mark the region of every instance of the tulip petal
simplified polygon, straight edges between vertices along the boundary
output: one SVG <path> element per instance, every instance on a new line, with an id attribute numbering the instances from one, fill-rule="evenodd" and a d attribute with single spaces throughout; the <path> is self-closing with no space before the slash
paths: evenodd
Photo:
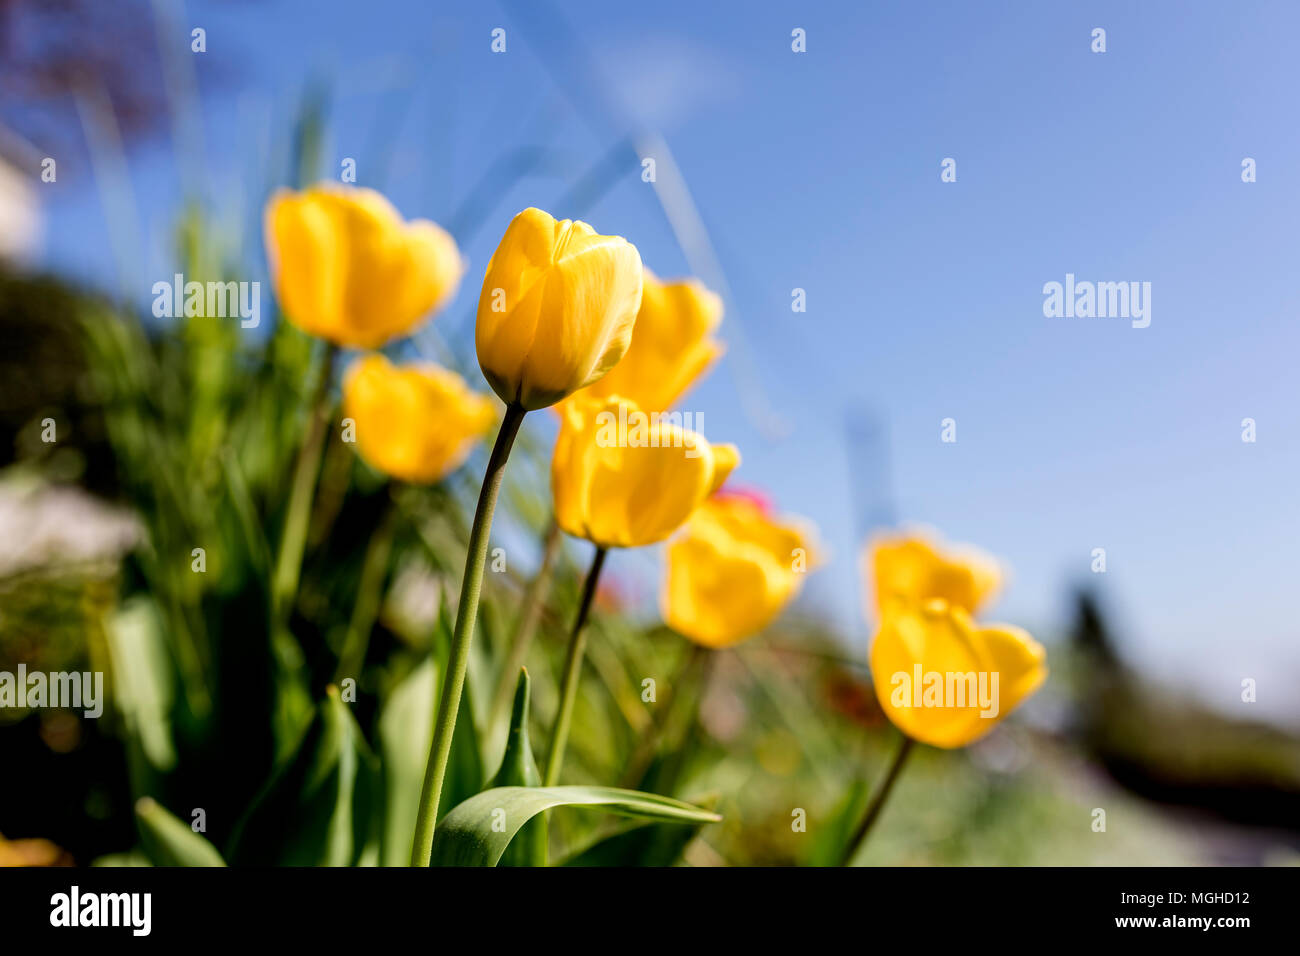
<path id="1" fill-rule="evenodd" d="M 920 602 L 938 597 L 973 614 L 988 599 L 999 585 L 1000 576 L 996 561 L 970 548 L 945 553 L 918 534 L 872 541 L 864 558 L 874 582 L 878 616 L 885 617 L 894 602 Z"/>
<path id="2" fill-rule="evenodd" d="M 722 486 L 733 471 L 740 465 L 741 461 L 738 449 L 733 444 L 721 444 L 712 446 L 712 453 L 713 467 L 709 482 L 707 494 L 711 494 L 715 492 Z M 702 435 L 698 437 L 703 441 Z"/>
<path id="3" fill-rule="evenodd" d="M 598 235 L 586 222 L 557 221 L 541 210 L 530 207 L 513 219 L 488 265 L 479 302 L 475 341 L 479 362 L 490 384 L 504 401 L 532 409 L 551 405 L 600 378 L 622 357 L 630 342 L 642 292 L 642 268 L 636 248 L 619 237 Z"/>
<path id="4" fill-rule="evenodd" d="M 937 600 L 888 616 L 871 644 L 870 659 L 873 681 L 880 704 L 891 721 L 911 738 L 940 748 L 963 747 L 992 729 L 998 718 L 981 717 L 979 705 L 954 706 L 954 702 L 944 697 L 937 706 L 927 704 L 923 686 L 930 675 L 937 674 L 946 682 L 948 675 L 978 675 L 986 666 L 972 638 L 973 626 L 964 611 Z"/>
<path id="5" fill-rule="evenodd" d="M 638 404 L 642 409 L 664 411 L 673 406 L 679 398 L 724 352 L 724 346 L 709 337 L 721 321 L 723 305 L 720 298 L 694 279 L 665 283 L 657 280 L 647 268 L 643 275 L 643 293 L 630 344 L 622 358 L 606 375 L 583 390 L 592 397 L 620 396 Z"/>
<path id="6" fill-rule="evenodd" d="M 374 354 L 359 359 L 350 367 L 344 381 L 344 416 L 355 422 L 357 451 L 368 464 L 392 477 L 415 483 L 437 482 L 464 463 L 474 445 L 490 430 L 496 419 L 496 408 L 491 400 L 470 390 L 457 374 L 428 362 L 396 367 L 381 355 Z"/>
<path id="7" fill-rule="evenodd" d="M 991 625 L 980 629 L 974 635 L 976 643 L 981 646 L 988 668 L 999 673 L 1000 705 L 1004 712 L 1008 712 L 1037 690 L 1047 677 L 1046 652 L 1043 646 L 1022 629 L 1008 625 Z"/>
<path id="8" fill-rule="evenodd" d="M 309 194 L 280 190 L 270 199 L 265 212 L 266 244 L 270 261 L 270 269 L 283 312 L 291 321 L 310 334 L 331 338 L 338 333 L 346 272 L 344 254 L 329 211 L 317 198 Z"/>
<path id="9" fill-rule="evenodd" d="M 531 374 L 528 384 L 536 393 L 566 395 L 578 388 L 586 387 L 604 376 L 622 357 L 630 343 L 640 301 L 639 257 L 634 248 L 621 238 L 592 234 L 571 237 L 547 278 L 536 338 L 528 356 Z"/>
<path id="10" fill-rule="evenodd" d="M 807 567 L 796 562 L 796 551 L 809 543 L 797 523 L 772 519 L 749 498 L 713 496 L 695 511 L 682 534 L 668 545 L 666 578 L 661 593 L 661 607 L 666 623 L 683 636 L 707 647 L 732 646 L 766 628 L 798 593 Z"/>
<path id="11" fill-rule="evenodd" d="M 424 219 L 405 223 L 390 202 L 375 190 L 323 183 L 298 193 L 281 190 L 268 203 L 265 216 L 266 240 L 273 281 L 286 318 L 305 331 L 347 347 L 373 348 L 410 331 L 433 309 L 445 303 L 453 295 L 463 271 L 463 263 L 453 238 L 437 225 Z"/>
<path id="12" fill-rule="evenodd" d="M 616 397 L 601 402 L 581 398 L 561 406 L 562 423 L 552 460 L 552 488 L 557 522 L 566 531 L 605 547 L 638 547 L 663 540 L 676 531 L 740 459 L 733 446 L 711 446 L 703 436 L 642 412 L 634 405 Z"/>
<path id="13" fill-rule="evenodd" d="M 780 613 L 794 590 L 794 582 L 767 554 L 737 548 L 729 555 L 724 544 L 701 537 L 688 535 L 674 540 L 669 546 L 668 571 L 660 604 L 665 622 L 677 632 L 706 647 L 717 648 L 731 646 L 764 629 Z"/>

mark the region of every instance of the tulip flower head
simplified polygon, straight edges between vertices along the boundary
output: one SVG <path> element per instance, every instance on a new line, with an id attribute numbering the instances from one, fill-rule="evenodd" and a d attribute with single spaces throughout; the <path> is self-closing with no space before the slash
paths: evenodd
<path id="1" fill-rule="evenodd" d="M 903 733 L 915 740 L 941 748 L 955 748 L 968 745 L 988 733 L 996 724 L 1042 684 L 1047 675 L 1045 649 L 1023 630 L 1006 625 L 978 626 L 964 608 L 939 598 L 904 606 L 896 604 L 884 621 L 871 646 L 870 663 L 876 694 L 885 714 Z"/>
<path id="2" fill-rule="evenodd" d="M 515 216 L 488 264 L 479 301 L 476 328 L 476 349 L 482 372 L 503 401 L 531 410 L 548 406 L 599 380 L 621 359 L 628 348 L 642 295 L 642 264 L 636 248 L 621 237 L 598 235 L 586 222 L 566 220 L 558 221 L 540 209 L 529 208 Z"/>
<path id="3" fill-rule="evenodd" d="M 458 374 L 428 362 L 396 367 L 380 354 L 370 354 L 352 363 L 343 382 L 343 415 L 355 422 L 357 451 L 368 464 L 396 479 L 414 483 L 435 483 L 463 464 L 475 444 L 483 438 L 496 422 L 498 407 L 492 399 L 472 391 Z"/>
<path id="4" fill-rule="evenodd" d="M 972 548 L 950 549 L 933 543 L 926 537 L 916 533 L 875 539 L 863 554 L 863 569 L 873 582 L 877 615 L 884 618 L 890 605 L 896 601 L 919 602 L 939 597 L 973 614 L 997 591 L 1001 580 L 1000 568 L 994 559 Z"/>
<path id="5" fill-rule="evenodd" d="M 661 608 L 666 624 L 695 643 L 712 648 L 732 646 L 763 630 L 797 594 L 814 559 L 810 530 L 801 522 L 773 518 L 764 503 L 752 495 L 720 492 L 702 504 L 689 519 L 682 533 L 668 545 L 666 578 L 661 595 Z"/>
<path id="6" fill-rule="evenodd" d="M 700 503 L 718 488 L 739 462 L 739 452 L 732 445 L 711 445 L 704 436 L 673 423 L 674 417 L 645 412 L 616 396 L 602 400 L 566 401 L 552 461 L 552 487 L 556 521 L 565 532 L 604 547 L 637 547 L 664 540 L 683 524 Z M 631 430 L 619 426 L 632 421 Z"/>
<path id="7" fill-rule="evenodd" d="M 582 391 L 583 395 L 604 398 L 614 395 L 633 401 L 644 410 L 667 410 L 725 352 L 724 344 L 712 337 L 722 319 L 723 307 L 721 299 L 695 279 L 661 282 L 647 268 L 644 272 L 643 294 L 630 344 L 625 355 L 605 376 Z"/>
<path id="8" fill-rule="evenodd" d="M 300 192 L 280 190 L 269 200 L 265 212 L 265 237 L 274 287 L 286 319 L 304 331 L 344 347 L 375 348 L 409 333 L 432 311 L 453 297 L 465 266 L 452 236 L 430 220 L 404 221 L 388 200 L 374 190 L 337 184 L 321 184 Z"/>

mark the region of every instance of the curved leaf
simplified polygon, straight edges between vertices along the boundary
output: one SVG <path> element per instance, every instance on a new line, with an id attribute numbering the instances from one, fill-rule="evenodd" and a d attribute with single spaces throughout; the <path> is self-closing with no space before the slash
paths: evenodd
<path id="1" fill-rule="evenodd" d="M 719 815 L 667 797 L 617 788 L 584 786 L 560 786 L 556 787 L 501 787 L 484 791 L 456 806 L 438 824 L 433 843 L 431 865 L 446 866 L 495 866 L 513 837 L 533 816 L 558 806 L 587 807 L 618 815 L 657 821 L 685 823 L 709 823 L 721 820 Z"/>
<path id="2" fill-rule="evenodd" d="M 685 825 L 657 824 L 634 821 L 629 825 L 600 839 L 563 861 L 562 865 L 569 867 L 674 867 L 705 824 L 699 823 Z M 698 800 L 704 810 L 713 810 L 719 800 L 715 793 Z"/>
<path id="3" fill-rule="evenodd" d="M 151 798 L 145 797 L 136 802 L 135 811 L 146 856 L 156 866 L 225 867 L 225 862 L 215 847 L 206 839 Z"/>

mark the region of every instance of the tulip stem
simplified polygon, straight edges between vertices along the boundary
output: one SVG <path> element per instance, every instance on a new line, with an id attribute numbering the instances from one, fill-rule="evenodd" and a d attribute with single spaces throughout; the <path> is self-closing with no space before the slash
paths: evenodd
<path id="1" fill-rule="evenodd" d="M 490 456 L 471 528 L 455 626 L 445 673 L 440 676 L 441 690 L 414 836 L 411 866 L 429 866 L 433 840 L 442 788 L 463 689 L 469 654 L 479 602 L 493 515 L 507 460 L 526 411 L 522 406 L 513 403 L 508 406 Z"/>
<path id="2" fill-rule="evenodd" d="M 563 534 L 553 518 L 549 522 L 543 540 L 541 563 L 524 594 L 505 664 L 500 671 L 489 714 L 495 733 L 507 725 L 511 715 L 511 703 L 519 672 L 526 662 L 527 654 L 541 617 L 549 587 L 551 571 L 560 549 Z"/>
<path id="3" fill-rule="evenodd" d="M 325 442 L 331 407 L 328 393 L 339 348 L 330 342 L 326 347 L 310 408 L 306 431 L 296 462 L 271 590 L 273 623 L 276 630 L 287 622 L 298 588 L 309 523 Z"/>
<path id="4" fill-rule="evenodd" d="M 849 866 L 861 852 L 872 827 L 879 815 L 913 747 L 914 741 L 904 734 L 884 777 L 880 780 L 870 798 L 862 819 L 847 847 L 841 866 Z"/>
<path id="5" fill-rule="evenodd" d="M 585 649 L 585 628 L 601 571 L 607 554 L 607 549 L 598 546 L 585 580 L 580 605 L 571 633 L 567 651 L 560 702 L 550 744 L 544 776 L 543 786 L 556 786 L 562 766 Z"/>

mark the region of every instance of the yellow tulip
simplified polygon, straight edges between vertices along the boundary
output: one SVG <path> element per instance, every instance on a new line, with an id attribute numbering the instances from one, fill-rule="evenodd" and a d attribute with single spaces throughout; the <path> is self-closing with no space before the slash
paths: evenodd
<path id="1" fill-rule="evenodd" d="M 74 862 L 69 854 L 48 840 L 37 838 L 20 839 L 9 841 L 0 833 L 0 868 L 11 867 L 38 867 L 71 866 Z"/>
<path id="2" fill-rule="evenodd" d="M 476 330 L 477 355 L 484 375 L 503 401 L 531 410 L 548 406 L 599 380 L 620 360 L 628 348 L 642 295 L 642 265 L 636 248 L 621 237 L 599 235 L 584 221 L 556 220 L 540 209 L 529 208 L 515 216 L 488 264 L 478 306 Z"/>
<path id="3" fill-rule="evenodd" d="M 801 523 L 773 519 L 761 504 L 746 496 L 718 493 L 699 507 L 691 516 L 683 532 L 668 545 L 666 580 L 661 594 L 661 610 L 668 626 L 699 645 L 714 648 L 733 646 L 765 628 L 797 594 L 812 560 L 810 533 Z"/>
<path id="4" fill-rule="evenodd" d="M 265 211 L 266 242 L 273 284 L 286 318 L 303 331 L 344 347 L 376 348 L 394 338 L 410 333 L 428 313 L 452 298 L 465 267 L 453 237 L 428 219 L 405 222 L 390 202 L 375 190 L 325 183 L 300 192 L 280 190 L 269 201 Z"/>
<path id="5" fill-rule="evenodd" d="M 428 362 L 396 367 L 380 354 L 371 354 L 354 361 L 343 382 L 343 416 L 354 420 L 357 451 L 368 464 L 396 479 L 416 483 L 435 483 L 460 466 L 475 445 L 495 424 L 497 407 L 491 398 L 472 391 L 458 375 Z"/>
<path id="6" fill-rule="evenodd" d="M 933 598 L 941 598 L 973 614 L 999 588 L 1001 576 L 997 563 L 989 556 L 970 548 L 942 550 L 920 535 L 911 534 L 876 539 L 863 554 L 863 564 L 873 581 L 878 616 L 884 617 L 893 601 L 920 602 Z"/>
<path id="7" fill-rule="evenodd" d="M 894 607 L 877 633 L 869 655 L 876 695 L 887 717 L 909 738 L 941 748 L 963 747 L 982 737 L 1045 681 L 1047 674 L 1045 649 L 1023 630 L 1005 625 L 979 627 L 964 609 L 938 598 L 924 602 Z"/>
<path id="8" fill-rule="evenodd" d="M 647 268 L 644 272 L 643 296 L 629 347 L 620 362 L 597 382 L 582 390 L 581 394 L 601 398 L 617 395 L 634 402 L 644 410 L 667 410 L 724 352 L 725 346 L 711 336 L 722 320 L 723 305 L 720 298 L 695 279 L 661 283 Z"/>
<path id="9" fill-rule="evenodd" d="M 734 445 L 711 445 L 703 436 L 654 414 L 644 413 L 633 404 L 613 397 L 602 401 L 588 400 L 565 403 L 552 461 L 552 487 L 556 520 L 562 530 L 603 547 L 637 547 L 661 541 L 671 535 L 726 478 L 740 461 Z"/>

